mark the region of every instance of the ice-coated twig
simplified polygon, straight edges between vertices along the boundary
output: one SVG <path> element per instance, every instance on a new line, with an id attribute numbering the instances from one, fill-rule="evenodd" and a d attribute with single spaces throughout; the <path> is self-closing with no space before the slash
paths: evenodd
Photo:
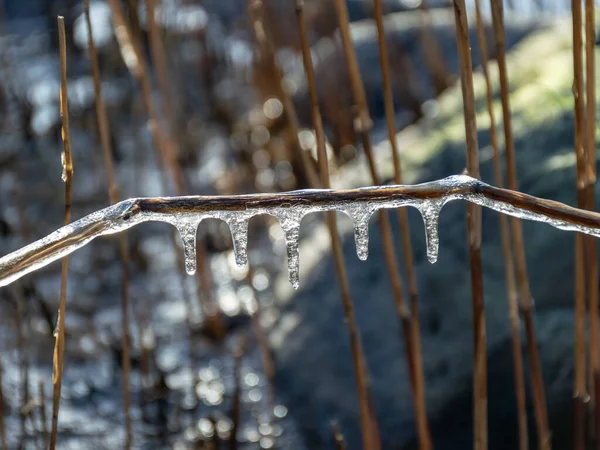
<path id="1" fill-rule="evenodd" d="M 294 227 L 299 227 L 302 217 L 309 213 L 323 211 L 340 211 L 356 217 L 356 211 L 374 212 L 382 208 L 414 207 L 422 211 L 441 211 L 439 204 L 461 199 L 518 218 L 546 223 L 559 229 L 577 231 L 596 237 L 600 237 L 600 213 L 575 208 L 562 203 L 496 187 L 464 175 L 455 175 L 440 180 L 414 185 L 394 185 L 343 190 L 312 189 L 270 194 L 258 194 L 227 196 L 198 196 L 139 198 L 128 199 L 93 213 L 62 227 L 43 238 L 0 258 L 0 286 L 5 286 L 31 272 L 39 269 L 82 247 L 97 237 L 121 232 L 143 222 L 156 221 L 166 222 L 186 231 L 184 239 L 189 241 L 187 230 L 190 223 L 196 224 L 207 218 L 223 219 L 226 223 L 245 222 L 255 215 L 269 214 L 286 223 L 286 236 L 297 238 L 298 234 Z M 237 244 L 247 243 L 246 226 L 239 226 L 235 231 Z M 435 226 L 425 227 L 429 245 L 437 243 Z M 297 267 L 293 267 L 290 260 L 291 277 L 297 277 Z M 437 249 L 429 248 L 428 255 L 437 255 Z M 247 260 L 242 253 L 235 260 L 242 262 Z M 296 263 L 295 250 L 288 253 Z M 296 249 L 294 243 L 288 243 L 288 250 Z M 364 258 L 364 249 L 359 248 L 359 256 Z M 237 245 L 236 250 L 243 250 L 244 245 Z M 428 217 L 429 223 L 435 223 L 432 217 Z M 360 241 L 365 240 L 361 230 Z M 191 263 L 188 268 L 193 271 Z"/>

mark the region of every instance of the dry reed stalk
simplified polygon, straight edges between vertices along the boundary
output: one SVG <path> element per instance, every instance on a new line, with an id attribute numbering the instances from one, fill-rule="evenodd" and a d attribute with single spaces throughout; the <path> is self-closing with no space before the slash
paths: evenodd
<path id="1" fill-rule="evenodd" d="M 403 285 L 395 252 L 395 248 L 389 216 L 385 211 L 381 210 L 378 213 L 382 239 L 382 247 L 396 307 L 402 326 L 402 332 L 405 345 L 408 370 L 412 394 L 417 411 L 418 431 L 420 436 L 427 436 L 426 416 L 424 416 L 424 384 L 416 377 L 422 378 L 421 369 L 416 367 L 421 357 L 414 352 L 415 348 L 420 348 L 419 342 L 415 343 L 415 339 L 420 340 L 411 323 L 411 312 L 406 303 L 403 291 Z M 367 159 L 370 174 L 373 184 L 380 185 L 380 179 L 375 165 L 369 132 L 372 127 L 372 122 L 368 109 L 365 91 L 350 33 L 347 6 L 343 0 L 336 0 L 335 5 L 338 18 L 340 35 L 345 58 L 348 69 L 354 100 L 357 110 L 357 116 L 354 124 L 356 130 L 361 137 L 362 143 Z M 426 439 L 421 445 L 428 446 Z M 417 321 L 415 326 L 419 326 Z"/>
<path id="2" fill-rule="evenodd" d="M 525 326 L 528 354 L 531 371 L 534 407 L 539 444 L 540 449 L 547 450 L 551 449 L 551 436 L 549 428 L 544 385 L 533 317 L 533 302 L 529 285 L 522 228 L 520 219 L 513 217 L 510 221 L 511 226 L 513 250 L 520 300 L 520 308 Z M 500 82 L 506 155 L 507 184 L 509 189 L 517 191 L 518 187 L 517 172 L 512 127 L 506 57 L 503 4 L 501 0 L 490 0 L 495 40 Z"/>
<path id="3" fill-rule="evenodd" d="M 62 16 L 57 17 L 59 36 L 61 79 L 60 102 L 60 110 L 62 121 L 62 135 L 64 150 L 62 158 L 63 170 L 63 180 L 65 184 L 65 224 L 69 223 L 71 219 L 72 189 L 73 166 L 69 125 L 66 56 L 66 43 L 64 21 Z M 56 445 L 62 378 L 64 366 L 65 332 L 65 323 L 67 288 L 68 259 L 66 255 L 62 261 L 61 290 L 57 324 L 56 337 L 53 360 L 53 393 L 52 420 L 50 440 L 50 450 L 54 450 Z"/>
<path id="4" fill-rule="evenodd" d="M 270 31 L 267 23 L 264 17 L 264 5 L 262 0 L 248 0 L 248 9 L 252 24 L 252 29 L 260 51 L 260 59 L 265 65 L 274 77 L 276 82 L 275 91 L 282 103 L 289 131 L 291 133 L 293 152 L 288 156 L 299 176 L 299 180 L 303 180 L 309 186 L 314 188 L 319 187 L 319 178 L 316 172 L 313 162 L 308 153 L 303 150 L 299 139 L 300 123 L 292 100 L 285 86 L 284 79 L 284 73 L 275 61 L 275 52 L 270 36 Z"/>
<path id="5" fill-rule="evenodd" d="M 336 421 L 332 421 L 332 426 L 333 434 L 336 446 L 336 450 L 346 450 L 346 444 L 338 422 Z"/>
<path id="6" fill-rule="evenodd" d="M 596 81 L 595 58 L 595 9 L 594 0 L 585 0 L 586 84 L 586 140 L 587 172 L 587 208 L 595 211 L 596 158 L 596 149 L 595 145 L 596 131 Z M 598 436 L 600 429 L 600 363 L 598 309 L 598 289 L 599 281 L 597 255 L 597 245 L 595 240 L 586 238 L 587 249 L 588 277 L 589 339 L 589 362 L 592 375 L 589 388 L 594 415 L 592 427 L 595 431 L 597 448 L 600 448 L 600 440 Z"/>
<path id="7" fill-rule="evenodd" d="M 272 420 L 273 409 L 275 406 L 275 368 L 272 356 L 270 350 L 267 336 L 261 322 L 262 312 L 262 307 L 258 298 L 258 292 L 253 283 L 253 277 L 254 273 L 251 265 L 248 262 L 248 270 L 246 278 L 248 284 L 252 290 L 254 302 L 254 310 L 251 314 L 251 320 L 261 357 L 261 361 L 267 382 L 267 386 L 269 399 L 268 403 L 270 408 L 269 415 L 269 419 Z"/>
<path id="8" fill-rule="evenodd" d="M 178 149 L 177 144 L 170 132 L 163 127 L 162 121 L 152 97 L 152 86 L 147 63 L 140 44 L 126 22 L 123 10 L 118 0 L 107 0 L 112 12 L 116 35 L 126 64 L 131 74 L 135 77 L 139 84 L 145 109 L 149 119 L 149 126 L 158 155 L 161 177 L 161 183 L 164 191 L 168 191 L 168 183 L 163 168 L 168 169 L 178 194 L 183 195 L 186 191 L 184 174 L 177 160 Z M 210 334 L 220 339 L 224 336 L 225 330 L 219 315 L 211 313 L 209 306 L 202 300 L 205 296 L 199 296 L 199 303 Z M 178 273 L 183 287 L 185 276 L 185 269 L 183 265 L 182 250 L 177 244 L 177 237 L 173 232 L 171 236 L 172 244 L 176 254 Z M 206 280 L 210 278 L 210 272 L 203 269 L 205 265 L 199 265 L 198 278 L 203 289 L 208 292 Z M 197 259 L 202 261 L 207 257 L 203 245 L 197 245 Z"/>
<path id="9" fill-rule="evenodd" d="M 581 234 L 576 234 L 575 267 L 575 338 L 574 357 L 575 361 L 574 392 L 574 450 L 583 450 L 586 445 L 585 412 L 588 396 L 586 382 L 586 284 L 585 237 Z M 588 198 L 588 178 L 586 173 L 588 169 L 586 150 L 584 146 L 585 131 L 584 126 L 584 99 L 583 76 L 582 41 L 582 13 L 580 0 L 572 0 L 573 61 L 574 77 L 573 88 L 575 124 L 575 146 L 577 177 L 577 207 L 582 208 L 589 207 Z"/>
<path id="10" fill-rule="evenodd" d="M 130 392 L 130 373 L 131 369 L 129 323 L 129 259 L 127 238 L 124 234 L 119 236 L 119 251 L 122 268 L 121 295 L 122 345 L 121 360 L 123 381 L 122 382 L 123 405 L 125 436 L 125 448 L 132 448 L 133 440 L 130 412 L 131 397 Z M 103 153 L 108 186 L 109 199 L 111 204 L 117 203 L 120 197 L 114 171 L 114 163 L 112 155 L 113 150 L 111 145 L 109 121 L 102 97 L 99 66 L 96 48 L 94 40 L 89 7 L 89 0 L 84 0 L 84 10 L 87 27 L 90 58 L 93 78 L 97 121 Z"/>
<path id="11" fill-rule="evenodd" d="M 237 432 L 239 427 L 241 416 L 241 390 L 242 392 L 241 383 L 241 365 L 245 344 L 243 337 L 236 347 L 233 352 L 234 364 L 234 391 L 232 403 L 231 414 L 232 426 L 230 438 L 230 443 L 229 450 L 237 450 L 238 448 Z"/>
<path id="12" fill-rule="evenodd" d="M 168 63 L 163 41 L 160 35 L 159 29 L 156 23 L 155 16 L 156 7 L 155 0 L 145 0 L 150 44 L 151 48 L 152 61 L 156 69 L 156 74 L 158 85 L 165 111 L 165 115 L 172 131 L 177 129 L 174 105 L 173 107 L 171 84 L 169 80 Z M 176 140 L 180 140 L 175 137 Z"/>
<path id="13" fill-rule="evenodd" d="M 38 393 L 40 400 L 39 408 L 41 432 L 42 444 L 44 449 L 48 449 L 48 433 L 46 413 L 46 403 L 44 383 L 43 379 L 40 378 L 38 381 Z"/>
<path id="14" fill-rule="evenodd" d="M 24 313 L 23 306 L 24 301 L 22 285 L 18 283 L 13 286 L 12 292 L 16 306 L 16 325 L 17 337 L 16 341 L 19 361 L 19 368 L 20 388 L 21 392 L 20 399 L 19 416 L 20 428 L 18 449 L 24 448 L 26 436 L 26 423 L 29 413 L 29 409 L 28 404 L 30 399 L 29 392 L 29 370 L 25 347 Z"/>
<path id="15" fill-rule="evenodd" d="M 4 393 L 3 386 L 3 366 L 0 358 L 0 445 L 2 445 L 2 450 L 8 450 L 6 430 L 5 422 L 4 407 L 5 403 L 4 396 L 3 391 Z"/>
<path id="16" fill-rule="evenodd" d="M 419 445 L 421 449 L 432 449 L 432 443 L 427 416 L 421 345 L 417 278 L 414 264 L 407 212 L 405 209 L 397 209 L 400 226 L 404 261 L 408 283 L 411 317 L 403 321 L 402 326 L 410 330 L 412 338 L 405 341 L 413 347 L 406 350 L 413 365 L 411 378 L 413 399 L 419 439 Z M 377 28 L 379 55 L 384 93 L 385 113 L 394 169 L 394 182 L 402 185 L 402 176 L 400 154 L 397 143 L 394 105 L 392 88 L 383 20 L 383 9 L 381 0 L 374 0 L 374 14 Z"/>
<path id="17" fill-rule="evenodd" d="M 453 78 L 450 71 L 444 61 L 443 55 L 439 45 L 431 29 L 432 25 L 431 14 L 426 1 L 422 0 L 419 5 L 420 17 L 420 31 L 419 35 L 423 52 L 424 60 L 430 72 L 431 79 L 438 95 L 450 86 L 453 82 Z"/>
<path id="18" fill-rule="evenodd" d="M 467 205 L 467 219 L 469 254 L 471 273 L 471 283 L 474 330 L 473 400 L 474 404 L 473 416 L 474 424 L 474 449 L 479 450 L 488 449 L 487 390 L 486 333 L 485 320 L 485 309 L 481 260 L 481 208 L 474 205 Z M 466 9 L 464 0 L 454 0 L 454 6 L 458 51 L 460 63 L 461 85 L 465 121 L 467 174 L 475 178 L 480 179 L 474 92 L 472 76 L 472 67 Z"/>
<path id="19" fill-rule="evenodd" d="M 378 435 L 373 411 L 369 402 L 369 382 L 366 361 L 362 348 L 349 286 L 341 242 L 337 229 L 337 220 L 334 212 L 327 212 L 327 223 L 330 235 L 336 273 L 339 281 L 345 320 L 347 325 L 350 341 L 358 395 L 363 443 L 364 450 L 373 450 L 379 448 Z M 303 61 L 309 90 L 312 118 L 315 130 L 319 171 L 322 185 L 326 188 L 330 188 L 329 168 L 326 149 L 324 128 L 319 106 L 315 74 L 309 46 L 303 8 L 304 4 L 303 0 L 296 0 L 296 8 L 298 24 L 300 33 Z"/>
<path id="20" fill-rule="evenodd" d="M 510 231 L 508 217 L 500 214 L 500 226 L 501 242 L 504 262 L 511 331 L 516 399 L 517 403 L 517 417 L 519 436 L 519 450 L 527 450 L 529 445 L 524 373 L 520 331 L 520 322 L 518 304 L 518 295 L 515 277 Z M 493 92 L 488 69 L 488 63 L 487 46 L 482 15 L 480 7 L 480 0 L 475 0 L 476 24 L 479 48 L 486 88 L 486 96 L 488 113 L 490 118 L 490 141 L 492 146 L 495 184 L 499 187 L 503 186 L 502 166 L 497 136 L 496 121 L 493 105 Z"/>

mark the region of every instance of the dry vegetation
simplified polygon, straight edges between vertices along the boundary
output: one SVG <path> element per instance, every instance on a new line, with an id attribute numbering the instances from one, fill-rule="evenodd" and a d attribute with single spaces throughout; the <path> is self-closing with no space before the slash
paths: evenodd
<path id="1" fill-rule="evenodd" d="M 435 423 L 438 408 L 427 394 L 430 379 L 421 329 L 430 326 L 430 307 L 423 321 L 418 249 L 407 206 L 417 206 L 425 221 L 429 259 L 437 257 L 437 215 L 447 200 L 467 200 L 466 223 L 472 321 L 472 435 L 468 443 L 476 449 L 498 448 L 489 432 L 489 347 L 485 313 L 490 302 L 484 281 L 486 229 L 482 206 L 499 212 L 499 240 L 509 321 L 515 404 L 515 443 L 519 449 L 556 447 L 565 440 L 552 434 L 552 412 L 539 344 L 524 218 L 576 231 L 574 271 L 573 417 L 563 417 L 572 449 L 600 448 L 600 357 L 598 346 L 598 278 L 596 239 L 600 234 L 600 215 L 595 211 L 597 117 L 595 1 L 572 1 L 572 100 L 555 99 L 561 115 L 571 107 L 574 125 L 571 155 L 575 157 L 577 207 L 520 192 L 518 170 L 531 174 L 531 165 L 517 164 L 523 116 L 550 122 L 551 101 L 525 90 L 536 66 L 511 79 L 507 14 L 501 1 L 455 0 L 450 7 L 429 9 L 423 1 L 416 12 L 391 12 L 386 1 L 238 0 L 228 7 L 192 1 L 116 0 L 91 4 L 86 0 L 78 6 L 69 5 L 57 26 L 60 118 L 40 132 L 33 99 L 25 100 L 14 83 L 22 67 L 3 54 L 1 71 L 5 140 L 14 139 L 26 150 L 0 153 L 0 170 L 18 180 L 0 198 L 1 241 L 0 282 L 3 306 L 0 377 L 0 445 L 4 448 L 62 448 L 61 442 L 80 448 L 315 448 L 327 441 L 329 448 L 372 450 L 409 447 L 411 441 L 394 442 L 387 431 L 410 426 L 418 449 L 448 448 Z M 324 439 L 285 403 L 299 376 L 317 380 L 328 367 L 305 367 L 309 375 L 282 371 L 276 335 L 287 317 L 278 279 L 286 252 L 292 276 L 300 241 L 310 239 L 297 229 L 304 213 L 324 211 L 334 272 L 326 282 L 336 285 L 351 352 L 336 357 L 351 359 L 357 405 L 340 398 L 333 410 L 356 411 L 353 430 L 324 403 L 310 418 L 329 433 Z M 380 417 L 381 388 L 373 380 L 383 367 L 372 367 L 357 303 L 392 301 L 400 332 L 384 339 L 402 339 L 403 365 L 411 418 Z M 359 257 L 371 213 L 376 212 L 379 250 L 389 296 L 368 298 L 355 292 L 345 244 L 345 222 L 339 210 L 354 217 Z M 464 175 L 408 186 L 440 147 L 450 141 L 465 150 Z M 364 55 L 353 15 L 360 14 L 375 28 L 380 85 L 374 86 L 360 62 Z M 444 59 L 444 44 L 435 36 L 445 13 L 451 14 L 457 73 Z M 385 28 L 403 14 L 417 16 L 416 37 L 407 46 Z M 481 181 L 488 171 L 480 142 L 482 130 L 489 135 L 494 187 Z M 64 195 L 44 182 L 59 160 L 63 169 Z M 425 67 L 437 100 L 426 101 L 419 66 Z M 136 225 L 153 219 L 175 224 L 183 239 L 183 247 L 175 229 Z M 313 214 L 301 225 L 314 232 L 324 218 Z M 51 235 L 59 220 L 54 211 L 64 201 L 64 228 Z M 53 391 L 50 422 L 45 387 L 51 379 Z M 119 237 L 88 244 L 93 238 L 117 232 Z M 83 51 L 75 45 L 77 27 L 83 31 Z M 63 156 L 42 156 L 60 143 Z M 84 73 L 90 80 L 83 88 L 73 83 Z M 316 50 L 329 45 L 337 60 Z M 62 258 L 60 275 L 49 263 Z M 299 75 L 306 90 L 309 108 L 302 97 Z M 374 187 L 356 188 L 356 178 Z M 566 77 L 558 70 L 548 83 Z M 369 109 L 381 102 L 380 114 Z M 420 148 L 409 152 L 406 141 Z M 250 263 L 240 269 L 232 261 Z M 383 133 L 383 144 L 372 143 Z"/>

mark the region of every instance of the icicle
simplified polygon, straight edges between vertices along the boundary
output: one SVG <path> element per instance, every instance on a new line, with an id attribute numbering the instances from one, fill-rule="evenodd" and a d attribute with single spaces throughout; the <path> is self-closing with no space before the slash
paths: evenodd
<path id="1" fill-rule="evenodd" d="M 180 218 L 174 223 L 180 234 L 183 243 L 185 262 L 185 268 L 187 273 L 191 275 L 195 274 L 196 270 L 196 238 L 199 221 L 198 219 Z"/>
<path id="2" fill-rule="evenodd" d="M 440 212 L 447 200 L 448 199 L 428 199 L 420 203 L 416 206 L 423 218 L 426 238 L 427 255 L 429 262 L 433 264 L 437 261 L 439 249 L 438 223 Z"/>
<path id="3" fill-rule="evenodd" d="M 357 253 L 359 259 L 365 261 L 368 257 L 369 231 L 369 220 L 376 209 L 371 206 L 373 205 L 366 205 L 358 204 L 353 206 L 347 207 L 343 210 L 353 219 L 356 249 Z"/>
<path id="4" fill-rule="evenodd" d="M 276 214 L 285 235 L 288 262 L 289 280 L 293 288 L 296 289 L 299 287 L 299 236 L 300 224 L 304 213 L 301 211 L 292 210 L 285 208 L 287 209 L 279 209 Z"/>
<path id="5" fill-rule="evenodd" d="M 248 261 L 247 253 L 248 233 L 248 226 L 249 218 L 238 213 L 238 215 L 233 214 L 225 220 L 229 226 L 232 235 L 235 260 L 237 265 L 241 267 L 246 265 Z"/>

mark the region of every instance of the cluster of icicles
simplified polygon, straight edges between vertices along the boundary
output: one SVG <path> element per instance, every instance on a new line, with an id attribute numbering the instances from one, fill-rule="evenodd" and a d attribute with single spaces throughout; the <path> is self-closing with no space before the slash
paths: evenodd
<path id="1" fill-rule="evenodd" d="M 240 196 L 237 200 L 243 199 L 243 207 L 230 207 L 218 197 L 206 197 L 196 196 L 147 199 L 141 198 L 127 200 L 93 213 L 59 229 L 51 234 L 0 259 L 0 286 L 4 286 L 71 253 L 85 245 L 98 236 L 118 233 L 143 222 L 154 221 L 166 222 L 175 226 L 179 232 L 183 243 L 186 270 L 190 275 L 196 272 L 196 234 L 201 221 L 208 218 L 221 219 L 228 224 L 232 234 L 236 264 L 242 266 L 247 264 L 248 223 L 251 218 L 257 215 L 267 214 L 278 218 L 285 236 L 290 282 L 295 289 L 299 284 L 299 229 L 303 217 L 310 213 L 322 211 L 340 211 L 345 213 L 353 220 L 357 255 L 362 260 L 366 260 L 368 255 L 368 231 L 370 218 L 378 209 L 411 206 L 419 210 L 424 220 L 428 260 L 433 263 L 437 260 L 439 243 L 438 232 L 438 220 L 440 212 L 445 204 L 453 200 L 462 199 L 512 216 L 546 223 L 555 227 L 600 236 L 600 227 L 585 227 L 516 207 L 509 203 L 489 199 L 472 188 L 476 186 L 488 186 L 480 181 L 464 175 L 457 175 L 433 182 L 414 186 L 434 186 L 441 195 L 429 197 L 404 194 L 383 195 L 395 189 L 400 193 L 405 186 L 370 187 L 358 189 L 352 199 L 336 198 L 336 190 L 304 190 L 272 195 Z M 330 193 L 328 199 L 311 203 L 311 198 Z M 153 208 L 147 204 L 160 205 Z"/>

